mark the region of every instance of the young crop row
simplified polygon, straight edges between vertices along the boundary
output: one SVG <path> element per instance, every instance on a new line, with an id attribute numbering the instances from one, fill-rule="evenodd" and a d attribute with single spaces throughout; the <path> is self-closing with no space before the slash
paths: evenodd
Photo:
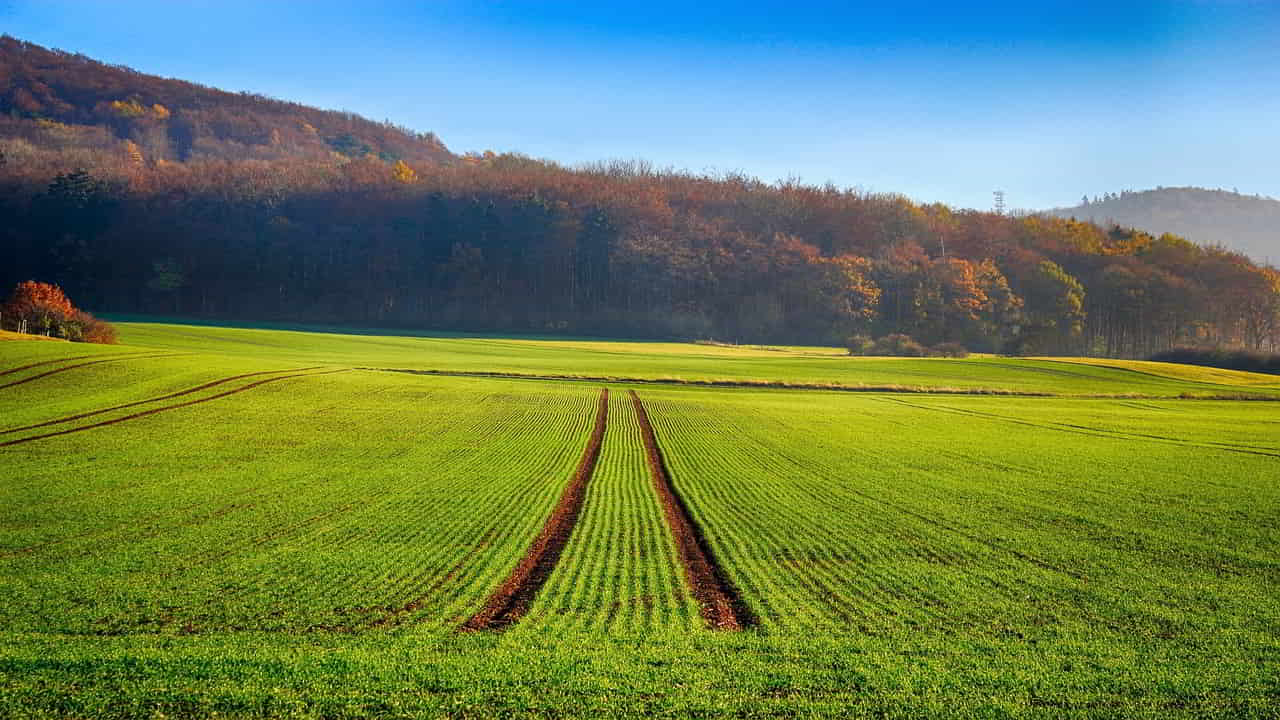
<path id="1" fill-rule="evenodd" d="M 643 403 L 620 392 L 603 401 L 581 386 L 308 371 L 297 377 L 284 370 L 240 372 L 147 395 L 2 428 L 22 443 L 7 448 L 0 581 L 13 600 L 0 610 L 0 620 L 13 629 L 83 633 L 232 629 L 357 631 L 408 626 L 459 628 L 529 560 L 537 578 L 501 626 L 524 614 L 517 632 L 683 629 L 749 624 L 797 632 L 842 628 L 872 634 L 941 626 L 999 634 L 1098 625 L 1120 632 L 1186 635 L 1211 623 L 1247 634 L 1275 628 L 1280 612 L 1265 590 L 1280 577 L 1272 518 L 1280 491 L 1264 482 L 1275 458 L 1236 452 L 1239 448 L 1270 449 L 1264 441 L 1205 442 L 1238 410 L 1213 404 L 1211 425 L 1186 420 L 1154 433 L 1140 414 L 1169 411 L 1102 402 L 863 397 L 816 394 L 646 390 Z M 567 488 L 576 499 L 571 521 L 556 521 Z M 1077 415 L 1072 424 L 1054 418 L 1053 402 Z M 555 553 L 536 551 L 550 527 Z M 715 607 L 736 607 L 733 620 L 715 615 Z M 1133 453 L 1134 442 L 1159 451 Z"/>
<path id="2" fill-rule="evenodd" d="M 1028 428 L 1012 434 L 1001 420 L 973 418 L 958 426 L 950 414 L 903 408 L 886 400 L 798 400 L 784 396 L 669 393 L 654 393 L 650 404 L 676 483 L 728 572 L 765 625 L 809 632 L 823 626 L 854 626 L 866 632 L 888 632 L 929 626 L 959 628 L 999 634 L 1097 626 L 1137 636 L 1159 634 L 1189 637 L 1216 627 L 1252 634 L 1276 627 L 1280 609 L 1264 590 L 1280 576 L 1273 525 L 1265 518 L 1280 505 L 1280 493 L 1265 480 L 1273 459 L 1178 446 L 1161 453 L 1135 453 L 1131 438 L 1071 440 L 1053 428 Z"/>
<path id="3" fill-rule="evenodd" d="M 77 587 L 60 612 L 25 618 L 20 596 L 9 620 L 35 629 L 103 633 L 223 628 L 360 630 L 429 618 L 450 623 L 508 563 L 564 477 L 557 472 L 575 445 L 562 435 L 582 432 L 581 396 L 566 392 L 491 395 L 439 405 L 439 418 L 416 412 L 424 427 L 406 428 L 395 421 L 405 408 L 356 385 L 345 391 L 366 393 L 367 429 L 346 421 L 340 430 L 372 438 L 371 445 L 411 445 L 413 458 L 373 483 L 354 476 L 320 482 L 309 472 L 296 472 L 294 462 L 313 470 L 302 448 L 273 457 L 255 474 L 243 466 L 193 485 L 189 473 L 167 474 L 182 457 L 146 457 L 148 468 L 121 478 L 117 471 L 95 482 L 48 483 L 52 472 L 39 472 L 6 489 L 20 510 L 7 519 L 31 534 L 10 536 L 1 555 L 12 581 L 56 564 L 58 585 Z M 689 555 L 695 536 L 685 509 L 676 507 L 643 407 L 633 396 L 611 445 L 632 458 L 607 470 L 602 501 L 595 503 L 582 560 L 568 563 L 553 585 L 571 584 L 553 603 L 605 606 L 607 626 L 627 617 L 687 622 L 692 610 L 672 568 L 676 555 L 690 568 L 686 579 L 704 613 L 713 605 L 702 585 L 715 571 L 705 545 Z M 268 417 L 323 411 L 307 402 L 322 396 L 315 380 L 334 371 L 307 368 L 304 372 L 260 371 L 230 376 L 164 394 L 0 430 L 15 438 L 4 443 L 43 448 L 30 456 L 47 458 L 50 441 L 75 441 L 75 447 L 91 449 L 107 445 L 138 450 L 157 429 L 176 434 L 191 426 L 217 456 L 238 435 L 274 425 Z M 606 437 L 608 392 L 602 392 L 589 442 L 560 507 L 553 508 L 542 534 L 469 627 L 504 627 L 529 610 L 573 532 Z M 618 599 L 600 600 L 616 558 L 601 554 L 589 534 L 603 535 L 606 548 L 622 523 L 606 521 L 621 509 L 635 509 L 639 528 L 628 533 L 635 560 Z M 287 380 L 307 381 L 289 395 L 252 396 L 215 414 L 219 426 L 237 428 L 230 439 L 209 432 L 195 406 Z M 360 457 L 331 467 L 349 475 L 360 472 Z M 475 483 L 476 478 L 499 469 L 506 483 Z M 551 442 L 541 452 L 529 452 L 535 434 Z M 677 543 L 661 531 L 664 509 Z M 644 503 L 616 504 L 610 491 Z M 707 618 L 715 626 L 738 626 L 738 620 Z M 155 424 L 159 414 L 173 413 L 170 423 Z M 90 507 L 105 511 L 85 523 Z M 359 408 L 341 404 L 348 415 Z"/>
<path id="4" fill-rule="evenodd" d="M 686 591 L 679 560 L 649 475 L 642 432 L 630 397 L 621 391 L 610 395 L 609 424 L 601 454 L 590 484 L 582 514 L 560 560 L 521 626 L 532 633 L 597 632 L 618 633 L 666 628 L 690 630 L 703 625 L 697 608 Z"/>
<path id="5" fill-rule="evenodd" d="M 467 630 L 484 630 L 501 629 L 515 622 L 524 615 L 556 565 L 574 528 L 586 497 L 587 486 L 593 475 L 601 450 L 607 426 L 609 391 L 601 389 L 592 432 L 577 467 L 533 544 L 503 583 L 493 592 L 483 608 L 469 619 L 463 627 Z"/>
<path id="6" fill-rule="evenodd" d="M 645 571 L 647 589 L 655 587 L 649 572 L 665 558 L 658 556 L 646 563 L 646 557 L 633 557 L 634 562 L 626 564 L 628 572 L 621 583 L 617 565 L 623 563 L 606 553 L 628 541 L 618 535 L 632 529 L 630 549 L 643 553 L 634 543 L 641 537 L 635 530 L 657 530 L 651 516 L 633 516 L 640 524 L 632 527 L 616 523 L 604 527 L 598 520 L 577 532 L 577 524 L 608 428 L 609 391 L 601 390 L 594 428 L 578 467 L 543 528 L 506 580 L 496 588 L 480 611 L 462 626 L 465 631 L 507 629 L 529 611 L 540 591 L 557 570 L 557 564 L 574 537 L 578 542 L 572 546 L 581 559 L 571 563 L 552 586 L 561 591 L 559 614 L 567 614 L 568 608 L 585 602 L 596 608 L 607 608 L 602 621 L 606 627 L 613 625 L 623 609 L 622 599 L 614 596 L 627 596 L 629 615 L 639 611 L 644 615 L 640 627 L 648 626 L 656 601 L 662 601 L 664 612 L 671 595 L 635 592 L 642 589 L 636 570 Z M 629 392 L 632 423 L 643 448 L 642 458 L 650 473 L 651 489 L 684 570 L 684 578 L 704 620 L 710 628 L 737 630 L 754 621 L 717 565 L 712 552 L 672 485 L 643 403 L 634 391 Z M 610 589 L 607 579 L 599 576 L 599 570 L 612 567 L 614 588 Z M 590 581 L 606 579 L 605 583 L 595 584 Z"/>
<path id="7" fill-rule="evenodd" d="M 36 509 L 14 519 L 16 526 L 46 520 L 67 539 L 5 558 L 4 576 L 19 593 L 7 611 L 10 626 L 89 632 L 242 627 L 267 629 L 308 628 L 359 629 L 402 614 L 435 621 L 462 614 L 520 547 L 561 486 L 589 422 L 581 393 L 492 393 L 446 392 L 406 398 L 406 383 L 392 382 L 383 394 L 346 376 L 329 376 L 277 393 L 244 396 L 246 401 L 220 407 L 215 428 L 196 407 L 176 411 L 156 426 L 157 417 L 122 424 L 94 440 L 129 447 L 156 428 L 185 435 L 186 453 L 145 460 L 148 467 L 129 482 L 117 482 L 118 471 L 77 484 L 80 490 L 101 491 L 93 503 L 108 517 L 74 516 L 76 508 L 40 502 L 48 487 L 28 485 L 10 498 Z M 235 458 L 235 444 L 269 426 L 281 434 L 279 451 L 266 458 Z M 237 465 L 196 480 L 184 465 L 206 458 Z M 92 433 L 49 441 L 87 445 Z M 49 598 L 66 598 L 65 606 L 51 613 L 47 605 Z M 314 452 L 326 439 L 334 443 L 321 459 Z M 342 408 L 341 418 L 324 411 Z"/>
<path id="8" fill-rule="evenodd" d="M 340 616 L 327 624 L 346 628 L 421 620 L 454 623 L 518 554 L 538 517 L 545 515 L 571 465 L 572 453 L 563 452 L 586 430 L 576 421 L 584 410 L 581 398 L 553 397 L 514 402 L 509 398 L 479 403 L 471 417 L 445 418 L 451 431 L 433 439 L 392 482 L 364 483 L 367 494 L 353 498 L 349 490 L 326 500 L 326 504 L 342 502 L 340 515 L 261 539 L 235 557 L 219 558 L 219 575 L 250 579 L 227 603 L 240 606 L 223 612 L 258 621 L 264 595 L 276 606 L 313 613 L 318 609 L 341 608 Z M 287 618 L 286 626 L 296 623 L 298 618 Z"/>
<path id="9" fill-rule="evenodd" d="M 680 556 L 690 588 L 708 625 L 718 629 L 739 630 L 756 622 L 748 607 L 743 603 L 737 590 L 717 562 L 713 550 L 690 513 L 687 503 L 675 489 L 666 462 L 644 405 L 637 394 L 632 390 L 630 394 L 641 429 L 646 452 L 646 459 L 657 495 Z"/>
<path id="10" fill-rule="evenodd" d="M 1208 440 L 1194 440 L 1189 438 L 1158 434 L 1146 423 L 1139 429 L 1083 424 L 1079 418 L 1072 417 L 1072 422 L 1064 422 L 1060 419 L 1033 418 L 992 412 L 988 409 L 965 408 L 934 404 L 923 405 L 898 398 L 890 398 L 894 401 L 915 408 L 1001 421 L 1005 423 L 1088 436 L 1129 440 L 1149 441 L 1274 457 L 1280 457 L 1280 447 L 1228 441 Z"/>

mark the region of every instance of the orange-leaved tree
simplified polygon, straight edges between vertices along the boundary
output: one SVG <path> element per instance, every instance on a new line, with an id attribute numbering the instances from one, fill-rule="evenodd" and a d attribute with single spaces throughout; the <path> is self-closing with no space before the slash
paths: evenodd
<path id="1" fill-rule="evenodd" d="M 3 309 L 6 322 L 24 324 L 29 332 L 40 330 L 47 333 L 58 323 L 74 315 L 75 308 L 59 287 L 55 285 L 33 281 L 26 281 L 18 284 Z"/>
<path id="2" fill-rule="evenodd" d="M 55 334 L 70 340 L 111 344 L 115 342 L 115 331 L 109 324 L 96 318 L 89 313 L 76 309 L 60 288 L 56 285 L 34 281 L 26 281 L 18 284 L 8 300 L 0 309 L 0 324 L 22 332 L 50 335 Z"/>

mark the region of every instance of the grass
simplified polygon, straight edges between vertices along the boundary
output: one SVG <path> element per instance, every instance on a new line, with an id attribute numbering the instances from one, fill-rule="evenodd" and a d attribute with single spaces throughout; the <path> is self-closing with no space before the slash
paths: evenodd
<path id="1" fill-rule="evenodd" d="M 590 340 L 565 340 L 449 335 L 419 336 L 374 336 L 306 331 L 127 322 L 117 324 L 122 343 L 161 350 L 232 355 L 306 365 L 318 364 L 467 373 L 479 372 L 573 377 L 780 384 L 895 387 L 1083 395 L 1124 395 L 1171 397 L 1184 394 L 1210 396 L 1243 394 L 1280 399 L 1274 376 L 1185 371 L 1176 377 L 1090 364 L 1072 364 L 1049 360 L 979 357 L 964 359 L 846 357 L 757 349 L 749 347 L 676 343 Z"/>
<path id="2" fill-rule="evenodd" d="M 0 448 L 0 715 L 10 717 L 381 717 L 458 716 L 1274 717 L 1280 710 L 1280 485 L 1280 421 L 1274 404 L 1172 399 L 1205 386 L 1259 388 L 1252 378 L 1035 360 L 868 360 L 732 347 L 460 337 L 420 338 L 124 323 L 119 347 L 10 342 L 0 348 L 0 371 L 46 363 L 0 376 L 0 385 L 68 367 L 0 390 L 0 443 L 67 429 L 78 431 Z M 1143 391 L 1165 399 L 1024 398 L 633 385 L 648 408 L 677 490 L 759 624 L 742 632 L 707 631 L 695 605 L 649 480 L 636 417 L 623 385 L 611 392 L 608 431 L 581 515 L 551 575 L 525 618 L 501 634 L 456 632 L 525 553 L 574 469 L 590 431 L 599 384 L 361 372 L 355 366 L 437 366 L 647 377 L 722 372 L 777 379 L 824 377 L 988 383 L 1070 394 Z M 90 411 L 91 417 L 22 430 Z"/>
<path id="3" fill-rule="evenodd" d="M 0 491 L 9 521 L 21 529 L 6 534 L 0 552 L 8 556 L 5 589 L 12 600 L 0 612 L 4 627 L 69 633 L 182 632 L 236 629 L 290 630 L 372 623 L 418 599 L 425 587 L 435 588 L 419 612 L 445 624 L 466 611 L 522 549 L 523 539 L 550 505 L 585 430 L 579 415 L 591 398 L 580 390 L 506 393 L 500 384 L 458 395 L 449 382 L 424 390 L 419 383 L 389 381 L 372 386 L 348 374 L 298 378 L 203 405 L 9 449 L 5 474 L 14 479 Z M 474 578 L 449 572 L 465 557 Z"/>
<path id="4" fill-rule="evenodd" d="M 4 330 L 0 330 L 0 341 L 47 341 L 64 342 L 59 338 L 48 337 L 41 335 L 20 333 Z"/>
<path id="5" fill-rule="evenodd" d="M 1065 359 L 1051 359 L 1057 361 L 1129 370 L 1174 379 L 1217 384 L 1256 387 L 1280 387 L 1280 379 L 1275 375 L 1220 368 L 1175 363 L 1104 358 L 1067 358 Z"/>

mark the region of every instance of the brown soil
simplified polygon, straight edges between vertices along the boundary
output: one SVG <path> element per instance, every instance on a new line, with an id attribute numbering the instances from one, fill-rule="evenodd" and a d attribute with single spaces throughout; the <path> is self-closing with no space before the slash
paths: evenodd
<path id="1" fill-rule="evenodd" d="M 109 412 L 125 409 L 136 406 L 170 399 L 187 395 L 231 382 L 237 380 L 264 375 L 286 372 L 301 372 L 320 369 L 316 366 L 302 369 L 265 371 L 241 374 L 210 382 L 188 389 L 161 396 L 69 416 L 44 422 L 6 430 L 0 430 L 0 435 L 15 433 L 78 420 Z"/>
<path id="2" fill-rule="evenodd" d="M 462 625 L 462 631 L 500 630 L 516 622 L 527 612 L 538 592 L 549 577 L 568 542 L 585 500 L 587 487 L 600 453 L 607 424 L 608 406 L 608 389 L 601 389 L 594 428 L 575 472 L 537 538 L 509 576 L 491 595 L 483 608 Z"/>
<path id="3" fill-rule="evenodd" d="M 346 371 L 345 368 L 326 372 L 305 374 L 301 373 L 275 377 L 257 381 L 243 386 L 206 397 L 141 412 L 109 420 L 78 427 L 4 442 L 0 442 L 0 447 L 5 447 L 47 438 L 70 434 L 115 424 L 180 408 L 203 403 L 242 392 L 270 383 L 297 377 L 310 377 Z"/>
<path id="4" fill-rule="evenodd" d="M 0 386 L 0 390 L 24 384 L 39 379 L 71 370 L 98 364 L 129 359 L 155 359 L 179 355 L 182 353 L 168 353 L 164 354 L 137 354 L 123 355 L 70 365 L 41 373 Z M 24 369 L 17 367 L 14 371 Z"/>
<path id="5" fill-rule="evenodd" d="M 756 623 L 754 617 L 717 561 L 706 538 L 694 521 L 686 505 L 675 489 L 644 405 L 634 391 L 629 391 L 641 428 L 648 462 L 656 492 L 685 570 L 687 579 L 706 623 L 711 629 L 738 630 Z"/>

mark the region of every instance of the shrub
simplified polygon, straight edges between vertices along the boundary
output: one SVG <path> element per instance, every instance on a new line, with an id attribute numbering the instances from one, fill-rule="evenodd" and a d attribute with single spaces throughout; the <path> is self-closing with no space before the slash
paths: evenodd
<path id="1" fill-rule="evenodd" d="M 116 344 L 117 340 L 116 330 L 111 324 L 83 311 L 76 311 L 75 321 L 79 324 L 80 340 L 84 342 L 102 344 Z"/>
<path id="2" fill-rule="evenodd" d="M 926 348 L 906 334 L 892 334 L 879 338 L 873 345 L 869 354 L 885 356 L 912 357 L 922 357 L 926 355 Z"/>
<path id="3" fill-rule="evenodd" d="M 937 344 L 931 349 L 930 354 L 937 357 L 958 358 L 963 358 L 968 357 L 969 352 L 963 345 L 953 342 Z"/>
<path id="4" fill-rule="evenodd" d="M 868 354 L 874 344 L 873 340 L 867 335 L 856 334 L 847 338 L 846 342 L 846 346 L 850 355 L 860 356 Z"/>

